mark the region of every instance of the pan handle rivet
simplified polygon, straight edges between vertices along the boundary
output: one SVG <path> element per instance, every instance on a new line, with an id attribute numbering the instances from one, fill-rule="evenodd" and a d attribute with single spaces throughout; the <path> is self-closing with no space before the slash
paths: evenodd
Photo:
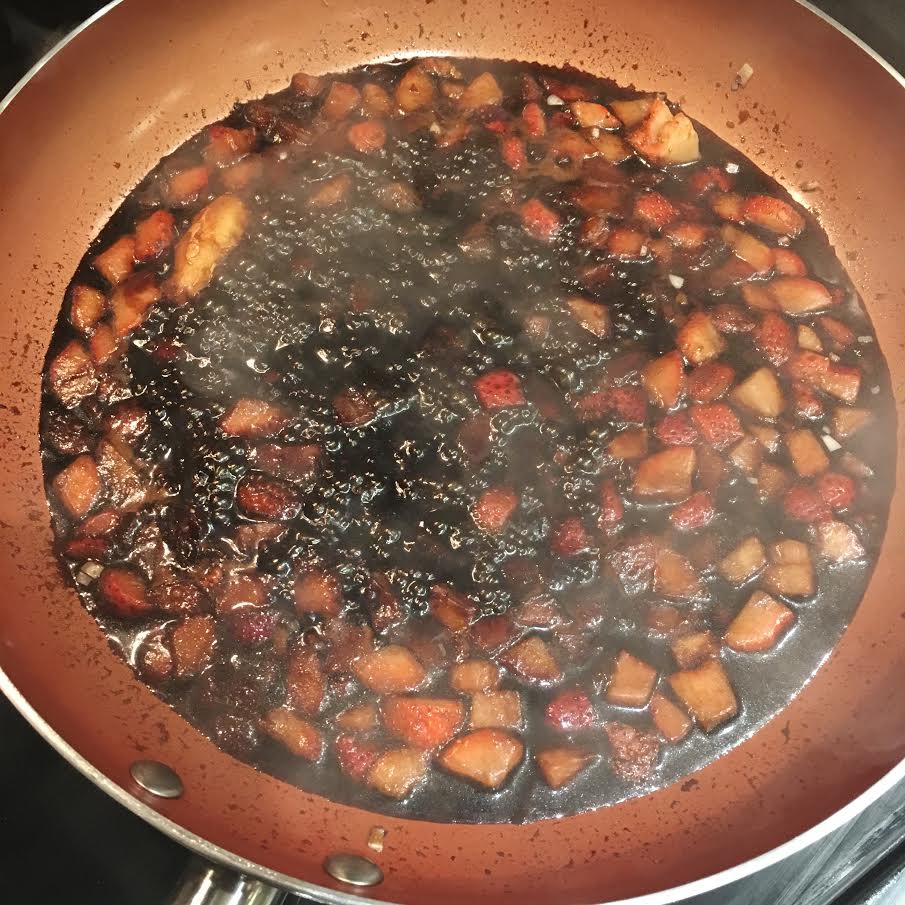
<path id="1" fill-rule="evenodd" d="M 379 866 L 365 857 L 349 853 L 338 853 L 330 856 L 324 861 L 324 870 L 332 877 L 342 883 L 360 887 L 368 887 L 377 885 L 385 878 Z"/>
<path id="2" fill-rule="evenodd" d="M 141 788 L 158 797 L 170 799 L 178 798 L 183 794 L 184 788 L 180 777 L 168 766 L 160 762 L 151 760 L 141 760 L 133 763 L 130 768 L 130 773 L 133 779 Z"/>

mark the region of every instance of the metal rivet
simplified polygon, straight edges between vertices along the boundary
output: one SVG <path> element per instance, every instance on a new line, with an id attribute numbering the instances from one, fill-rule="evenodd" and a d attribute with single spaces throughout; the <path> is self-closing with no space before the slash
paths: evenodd
<path id="1" fill-rule="evenodd" d="M 324 863 L 324 869 L 333 878 L 343 883 L 361 887 L 375 886 L 383 881 L 384 877 L 382 870 L 375 863 L 364 857 L 355 854 L 345 853 L 338 853 L 328 857 Z"/>
<path id="2" fill-rule="evenodd" d="M 134 762 L 130 768 L 131 776 L 138 785 L 149 793 L 162 798 L 172 799 L 180 797 L 183 793 L 184 789 L 181 779 L 170 767 L 160 762 L 149 760 L 143 760 Z"/>

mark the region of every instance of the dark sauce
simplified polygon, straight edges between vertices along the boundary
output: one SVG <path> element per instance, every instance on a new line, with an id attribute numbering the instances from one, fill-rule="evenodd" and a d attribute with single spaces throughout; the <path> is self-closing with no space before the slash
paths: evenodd
<path id="1" fill-rule="evenodd" d="M 601 807 L 670 783 L 712 761 L 778 713 L 828 656 L 861 599 L 884 532 L 893 478 L 895 419 L 888 377 L 869 319 L 820 227 L 777 184 L 698 123 L 701 162 L 660 169 L 631 152 L 621 164 L 571 158 L 549 137 L 556 128 L 599 138 L 574 121 L 573 97 L 603 102 L 640 95 L 573 71 L 462 60 L 458 77 L 430 74 L 436 97 L 421 109 L 383 114 L 384 144 L 375 152 L 352 149 L 345 136 L 361 111 L 324 122 L 331 78 L 236 107 L 224 125 L 254 132 L 248 158 L 259 162 L 247 185 L 234 188 L 249 213 L 242 240 L 218 263 L 211 282 L 185 304 L 155 303 L 104 367 L 92 392 L 63 399 L 49 376 L 41 420 L 48 486 L 76 455 L 95 456 L 116 415 L 139 408 L 148 420 L 127 442 L 141 486 L 126 502 L 98 501 L 92 512 L 113 508 L 119 523 L 97 543 L 78 546 L 78 524 L 50 494 L 63 565 L 115 648 L 181 714 L 228 752 L 301 788 L 370 810 L 440 821 L 523 822 Z M 795 251 L 833 295 L 832 309 L 793 319 L 821 336 L 825 356 L 833 347 L 819 319 L 829 315 L 856 338 L 832 352 L 831 362 L 861 372 L 857 397 L 845 404 L 869 411 L 873 426 L 825 449 L 832 472 L 854 476 L 855 501 L 834 516 L 853 530 L 861 552 L 849 561 L 832 564 L 815 552 L 814 524 L 790 517 L 780 498 L 762 502 L 758 481 L 719 452 L 725 473 L 711 487 L 715 517 L 699 531 L 678 532 L 669 520 L 672 504 L 634 494 L 636 464 L 607 455 L 612 439 L 640 426 L 611 408 L 590 417 L 580 401 L 600 389 L 640 388 L 643 365 L 675 348 L 677 331 L 693 311 L 759 320 L 763 315 L 741 301 L 741 282 L 764 283 L 775 271 L 717 286 L 713 274 L 731 258 L 710 200 L 724 188 L 742 197 L 763 194 L 782 200 L 805 218 L 806 227 L 791 239 L 747 222 L 742 228 L 769 246 Z M 450 633 L 432 615 L 432 589 L 442 584 L 471 599 L 471 623 L 502 625 L 500 649 L 534 633 L 544 641 L 563 670 L 556 682 L 529 681 L 504 668 L 500 687 L 521 695 L 525 754 L 499 790 L 488 792 L 432 764 L 411 793 L 398 802 L 341 771 L 333 746 L 338 713 L 373 695 L 348 668 L 331 669 L 329 619 L 294 607 L 293 577 L 314 563 L 341 586 L 342 624 L 377 628 L 374 575 L 384 576 L 399 619 L 374 637 L 415 651 L 429 674 L 419 693 L 464 700 L 448 686 L 448 667 L 470 656 L 505 661 L 505 654 L 482 651 L 473 629 Z M 657 669 L 659 692 L 676 701 L 666 678 L 678 670 L 670 645 L 676 634 L 710 630 L 717 639 L 759 586 L 761 572 L 737 587 L 719 574 L 719 560 L 752 533 L 766 545 L 781 538 L 802 540 L 812 552 L 817 593 L 785 598 L 796 623 L 768 652 L 742 654 L 723 645 L 719 654 L 738 700 L 738 714 L 709 732 L 695 729 L 674 745 L 657 736 L 648 707 L 615 707 L 605 696 L 614 657 L 623 649 Z M 127 563 L 152 598 L 163 574 L 192 587 L 191 615 L 214 613 L 216 642 L 200 670 L 183 678 L 143 671 L 149 645 L 167 646 L 183 616 L 154 607 L 134 620 L 118 619 L 97 593 L 99 573 Z M 194 197 L 174 204 L 167 191 L 175 175 L 202 164 L 211 136 L 206 129 L 166 159 L 127 198 L 86 255 L 71 284 L 112 291 L 91 262 L 155 209 L 171 209 L 178 237 L 226 184 L 225 170 L 207 162 L 207 180 Z M 582 233 L 591 216 L 575 202 L 576 187 L 613 183 L 623 196 L 606 228 L 638 228 L 630 199 L 652 189 L 674 206 L 675 218 L 707 227 L 707 242 L 689 252 L 667 242 L 665 230 L 647 226 L 642 249 L 622 257 Z M 305 718 L 323 733 L 324 753 L 315 763 L 295 756 L 262 728 L 263 715 L 285 703 L 288 656 L 302 648 L 313 652 L 327 683 L 323 707 Z M 253 450 L 260 442 L 321 447 L 315 475 L 277 483 L 291 498 L 270 537 L 248 542 L 255 518 L 237 506 L 237 488 L 263 472 Z M 689 599 L 667 599 L 652 586 L 651 569 L 632 574 L 622 555 L 641 536 L 653 537 L 692 564 L 702 588 Z M 290 413 L 286 425 L 268 437 L 229 436 L 221 421 L 241 398 L 264 400 Z M 603 723 L 634 725 L 659 745 L 654 768 L 620 775 Z M 263 578 L 265 619 L 237 627 L 219 603 L 231 570 Z M 582 687 L 594 707 L 594 727 L 567 733 L 550 728 L 543 710 L 558 693 Z M 743 424 L 830 434 L 838 401 L 819 391 L 810 411 L 761 421 L 737 408 Z M 578 748 L 595 758 L 560 790 L 544 783 L 532 756 L 548 746 Z M 513 488 L 519 503 L 500 533 L 488 533 L 471 517 L 475 502 L 488 488 Z M 747 329 L 721 332 L 735 384 L 769 363 Z M 486 410 L 474 382 L 494 368 L 518 375 L 526 403 Z M 574 296 L 607 305 L 612 330 L 602 339 L 585 328 L 562 300 Z M 391 98 L 404 71 L 403 64 L 365 67 L 339 77 L 345 85 L 380 85 Z M 519 212 L 527 199 L 537 199 L 560 220 L 553 242 L 538 241 Z M 473 78 L 491 71 L 503 98 L 464 114 L 459 97 Z M 538 630 L 516 624 L 526 599 L 551 598 L 561 625 Z M 335 400 L 352 389 L 367 402 L 366 424 L 345 424 Z M 172 246 L 132 269 L 162 283 L 173 270 Z M 622 517 L 604 527 L 600 487 L 609 479 L 625 507 Z M 78 334 L 64 307 L 48 356 L 49 366 Z M 546 135 L 526 136 L 523 108 L 536 101 L 546 119 Z M 312 205 L 312 194 L 348 176 L 343 196 L 332 206 Z M 555 540 L 568 520 L 577 520 L 585 538 L 574 553 Z M 665 447 L 654 431 L 664 411 L 647 404 L 648 456 Z M 677 610 L 682 625 L 658 632 L 650 620 L 659 605 Z M 776 451 L 757 453 L 800 484 L 781 440 Z M 521 137 L 525 160 L 515 170 L 500 149 L 508 136 Z M 361 737 L 378 751 L 401 744 L 379 727 Z M 716 167 L 716 188 L 692 180 Z M 793 393 L 788 370 L 776 367 L 784 393 Z"/>

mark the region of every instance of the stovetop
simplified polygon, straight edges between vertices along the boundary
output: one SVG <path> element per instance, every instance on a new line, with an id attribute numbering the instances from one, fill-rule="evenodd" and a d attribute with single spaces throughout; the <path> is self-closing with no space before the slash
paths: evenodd
<path id="1" fill-rule="evenodd" d="M 187 851 L 108 798 L 57 755 L 0 695 L 0 873 L 3 891 L 0 900 L 23 905 L 163 905 L 176 887 L 190 857 Z M 902 905 L 905 901 L 905 784 L 901 784 L 851 822 L 800 853 L 735 884 L 688 900 L 688 905 Z M 94 0 L 0 0 L 0 97 L 60 37 L 102 5 Z M 815 0 L 815 4 L 844 24 L 901 71 L 905 71 L 905 7 L 902 0 Z M 302 899 L 290 898 L 289 905 L 307 905 Z"/>

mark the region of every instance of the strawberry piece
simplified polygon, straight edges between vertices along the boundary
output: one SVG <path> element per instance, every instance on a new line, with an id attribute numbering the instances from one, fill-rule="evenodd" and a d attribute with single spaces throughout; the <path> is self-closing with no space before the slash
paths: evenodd
<path id="1" fill-rule="evenodd" d="M 518 171 L 526 167 L 528 162 L 525 144 L 523 140 L 516 136 L 505 136 L 501 142 L 501 154 L 503 162 L 513 170 Z"/>
<path id="2" fill-rule="evenodd" d="M 786 248 L 780 247 L 773 249 L 774 263 L 774 267 L 777 273 L 788 276 L 803 277 L 807 275 L 807 269 L 805 264 L 801 257 L 795 252 Z"/>
<path id="3" fill-rule="evenodd" d="M 277 617 L 274 612 L 254 607 L 245 607 L 240 609 L 233 610 L 227 614 L 226 619 L 229 634 L 242 645 L 250 647 L 259 647 L 272 639 Z"/>
<path id="4" fill-rule="evenodd" d="M 491 653 L 500 649 L 509 642 L 513 633 L 513 626 L 508 616 L 502 615 L 486 616 L 473 623 L 470 627 L 470 633 L 471 639 L 476 646 L 487 653 Z"/>
<path id="5" fill-rule="evenodd" d="M 268 712 L 262 721 L 262 728 L 266 734 L 282 744 L 294 755 L 310 761 L 317 761 L 323 753 L 324 743 L 322 734 L 316 727 L 287 708 L 283 707 Z"/>
<path id="6" fill-rule="evenodd" d="M 797 235 L 804 229 L 805 223 L 804 217 L 788 204 L 782 200 L 769 196 L 756 194 L 746 198 L 743 207 L 743 216 L 746 220 L 772 232 L 793 237 Z"/>
<path id="7" fill-rule="evenodd" d="M 851 477 L 837 472 L 826 472 L 817 479 L 816 485 L 817 491 L 827 506 L 834 510 L 847 509 L 853 502 L 856 495 L 855 483 Z"/>
<path id="8" fill-rule="evenodd" d="M 646 420 L 648 399 L 647 394 L 642 387 L 631 386 L 617 387 L 607 391 L 606 400 L 607 407 L 619 420 L 631 423 L 642 423 Z"/>
<path id="9" fill-rule="evenodd" d="M 293 489 L 283 482 L 258 474 L 250 474 L 241 480 L 236 490 L 236 501 L 242 513 L 248 517 L 272 522 L 289 520 L 299 513 L 300 505 Z"/>
<path id="10" fill-rule="evenodd" d="M 359 107 L 361 100 L 361 96 L 357 88 L 350 84 L 340 81 L 335 81 L 331 85 L 323 101 L 320 114 L 329 121 L 337 122 L 344 119 Z"/>
<path id="11" fill-rule="evenodd" d="M 691 417 L 701 436 L 701 439 L 715 449 L 723 449 L 741 438 L 745 434 L 734 411 L 725 402 L 694 406 L 691 410 Z"/>
<path id="12" fill-rule="evenodd" d="M 708 166 L 696 170 L 688 179 L 688 184 L 697 194 L 701 195 L 712 189 L 716 188 L 723 192 L 730 192 L 734 183 L 731 176 L 723 170 L 712 166 Z"/>
<path id="13" fill-rule="evenodd" d="M 268 436 L 279 432 L 291 419 L 290 414 L 280 407 L 264 401 L 246 398 L 237 401 L 228 412 L 220 418 L 220 428 L 226 435 L 248 438 Z"/>
<path id="14" fill-rule="evenodd" d="M 503 530 L 512 514 L 518 505 L 519 499 L 516 493 L 510 488 L 491 488 L 484 492 L 472 508 L 472 517 L 479 528 L 488 533 L 497 534 Z"/>
<path id="15" fill-rule="evenodd" d="M 634 203 L 633 216 L 648 225 L 651 229 L 658 230 L 662 229 L 675 219 L 678 215 L 678 211 L 666 197 L 655 191 L 648 191 L 637 196 Z"/>
<path id="16" fill-rule="evenodd" d="M 136 261 L 143 262 L 157 257 L 172 244 L 175 234 L 175 219 L 169 211 L 158 210 L 136 224 L 135 234 L 134 257 Z"/>
<path id="17" fill-rule="evenodd" d="M 519 210 L 523 226 L 531 237 L 541 242 L 550 243 L 554 241 L 562 226 L 562 222 L 558 213 L 548 207 L 537 199 L 532 199 L 522 204 Z"/>
<path id="18" fill-rule="evenodd" d="M 680 411 L 665 415 L 661 421 L 654 427 L 654 434 L 664 445 L 675 446 L 688 446 L 698 441 L 698 432 L 687 411 Z"/>
<path id="19" fill-rule="evenodd" d="M 212 166 L 221 167 L 234 162 L 252 150 L 256 137 L 254 128 L 237 129 L 220 124 L 214 124 L 208 128 L 208 144 L 204 151 L 204 160 Z"/>
<path id="20" fill-rule="evenodd" d="M 785 363 L 797 348 L 796 336 L 792 325 L 783 317 L 777 313 L 768 311 L 764 315 L 759 325 L 754 332 L 754 343 L 763 356 L 774 366 L 778 367 Z"/>
<path id="21" fill-rule="evenodd" d="M 147 586 L 143 578 L 135 571 L 126 567 L 108 567 L 101 575 L 96 585 L 102 602 L 111 614 L 123 619 L 139 619 L 151 612 L 153 607 L 148 598 Z"/>
<path id="22" fill-rule="evenodd" d="M 360 153 L 367 154 L 374 153 L 382 149 L 386 141 L 386 130 L 382 123 L 375 121 L 358 122 L 347 130 L 347 139 L 354 149 Z"/>
<path id="23" fill-rule="evenodd" d="M 399 737 L 407 744 L 420 749 L 431 750 L 438 748 L 448 743 L 456 733 L 464 720 L 464 708 L 461 701 L 452 699 L 419 697 L 412 696 L 388 698 L 382 705 L 383 723 L 389 731 Z"/>
<path id="24" fill-rule="evenodd" d="M 825 415 L 824 405 L 814 389 L 802 382 L 796 380 L 791 383 L 791 408 L 795 416 L 800 420 L 819 420 Z"/>
<path id="25" fill-rule="evenodd" d="M 605 723 L 604 729 L 610 745 L 612 771 L 620 777 L 631 782 L 640 782 L 648 778 L 656 766 L 659 755 L 660 741 L 652 734 L 620 722 Z"/>
<path id="26" fill-rule="evenodd" d="M 602 483 L 600 502 L 601 507 L 598 525 L 603 530 L 611 529 L 622 521 L 624 514 L 624 505 L 615 483 L 612 479 L 607 479 Z"/>
<path id="27" fill-rule="evenodd" d="M 565 520 L 555 527 L 551 540 L 551 547 L 554 552 L 564 557 L 570 557 L 586 551 L 590 548 L 590 540 L 580 518 L 573 517 Z"/>
<path id="28" fill-rule="evenodd" d="M 503 369 L 495 369 L 482 375 L 474 381 L 474 389 L 481 404 L 488 409 L 499 408 L 522 405 L 526 401 L 521 385 L 520 379 L 511 371 Z"/>
<path id="29" fill-rule="evenodd" d="M 525 129 L 528 135 L 535 138 L 543 136 L 546 132 L 546 123 L 544 113 L 540 105 L 534 101 L 526 104 L 522 111 L 521 116 L 525 124 Z"/>
<path id="30" fill-rule="evenodd" d="M 701 403 L 712 402 L 725 395 L 735 380 L 735 370 L 727 364 L 717 361 L 711 361 L 703 364 L 691 371 L 686 377 L 688 393 L 694 401 Z"/>
<path id="31" fill-rule="evenodd" d="M 548 725 L 559 731 L 567 733 L 577 730 L 590 728 L 596 724 L 596 716 L 592 702 L 586 693 L 580 689 L 572 689 L 556 695 L 548 703 L 545 710 L 545 720 Z"/>
<path id="32" fill-rule="evenodd" d="M 669 518 L 672 525 L 677 531 L 692 532 L 707 526 L 716 515 L 716 511 L 711 494 L 706 491 L 700 491 L 695 493 L 685 501 L 675 506 L 670 513 Z"/>
<path id="33" fill-rule="evenodd" d="M 380 749 L 375 745 L 349 734 L 340 734 L 334 742 L 334 751 L 341 770 L 344 774 L 359 781 L 363 781 L 380 753 Z"/>
<path id="34" fill-rule="evenodd" d="M 830 508 L 817 489 L 808 485 L 796 485 L 787 491 L 783 500 L 783 506 L 786 516 L 793 520 L 809 524 L 820 522 L 830 517 Z"/>
<path id="35" fill-rule="evenodd" d="M 86 537 L 82 538 L 74 538 L 67 542 L 63 549 L 63 555 L 76 560 L 89 560 L 101 561 L 105 558 L 111 547 L 111 543 L 108 539 L 101 537 Z"/>

